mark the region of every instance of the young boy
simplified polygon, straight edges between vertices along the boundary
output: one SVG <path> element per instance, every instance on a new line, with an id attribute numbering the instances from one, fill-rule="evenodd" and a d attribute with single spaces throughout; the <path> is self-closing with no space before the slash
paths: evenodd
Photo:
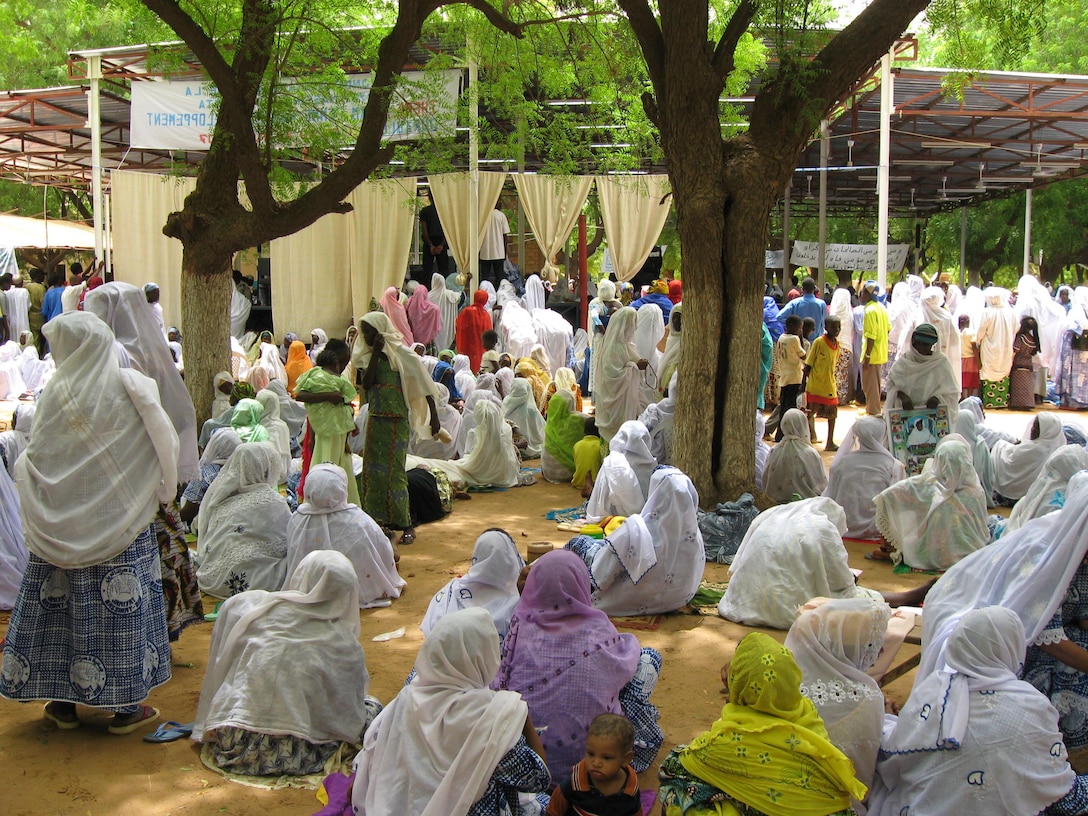
<path id="1" fill-rule="evenodd" d="M 559 784 L 553 792 L 544 816 L 595 816 L 602 813 L 611 816 L 643 816 L 637 775 L 630 763 L 633 758 L 634 729 L 630 722 L 622 716 L 611 714 L 600 714 L 591 722 L 587 736 L 585 758 L 572 768 L 570 775 Z"/>
<path id="2" fill-rule="evenodd" d="M 487 373 L 496 373 L 499 369 L 499 360 L 500 354 L 498 350 L 499 336 L 495 329 L 490 329 L 483 332 L 482 337 L 482 342 L 484 350 L 481 362 L 480 374 Z"/>
<path id="3" fill-rule="evenodd" d="M 603 461 L 602 441 L 593 417 L 587 417 L 584 424 L 584 434 L 583 439 L 574 444 L 573 451 L 573 457 L 575 465 L 575 471 L 571 484 L 581 489 L 581 493 L 584 498 L 591 496 L 595 481 Z"/>
<path id="4" fill-rule="evenodd" d="M 803 321 L 800 316 L 790 315 L 786 320 L 784 333 L 779 337 L 778 344 L 779 381 L 781 388 L 777 418 L 772 418 L 775 428 L 775 442 L 781 441 L 782 435 L 780 425 L 781 416 L 788 410 L 797 407 L 797 398 L 801 393 L 803 377 L 803 365 L 806 355 L 802 340 L 803 334 Z"/>
<path id="5" fill-rule="evenodd" d="M 837 414 L 838 399 L 835 376 L 835 368 L 839 354 L 839 346 L 837 338 L 841 329 L 840 319 L 829 315 L 825 321 L 825 333 L 813 341 L 805 361 L 804 372 L 806 400 L 811 412 L 810 417 L 814 414 L 826 419 L 828 424 L 828 433 L 824 449 L 828 452 L 838 450 L 833 438 Z"/>

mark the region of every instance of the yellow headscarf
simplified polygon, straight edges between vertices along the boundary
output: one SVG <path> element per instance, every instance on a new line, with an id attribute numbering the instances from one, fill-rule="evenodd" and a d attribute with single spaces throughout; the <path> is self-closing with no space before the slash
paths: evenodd
<path id="1" fill-rule="evenodd" d="M 649 293 L 654 294 L 668 294 L 668 284 L 666 280 L 658 279 L 652 282 L 649 288 Z"/>
<path id="2" fill-rule="evenodd" d="M 762 633 L 751 633 L 742 640 L 729 667 L 728 679 L 731 702 L 723 708 L 721 718 L 680 753 L 680 762 L 686 770 L 750 807 L 779 816 L 823 816 L 849 808 L 851 795 L 860 802 L 867 788 L 855 778 L 851 761 L 832 744 L 814 705 L 800 694 L 801 672 L 788 648 Z"/>

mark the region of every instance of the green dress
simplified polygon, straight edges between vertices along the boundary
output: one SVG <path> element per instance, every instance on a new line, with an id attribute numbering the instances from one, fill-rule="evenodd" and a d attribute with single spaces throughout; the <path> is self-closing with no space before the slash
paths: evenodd
<path id="1" fill-rule="evenodd" d="M 352 464 L 351 455 L 346 446 L 347 434 L 355 429 L 353 411 L 350 401 L 357 395 L 354 386 L 345 377 L 332 374 L 319 367 L 314 367 L 298 377 L 296 392 L 324 393 L 339 392 L 348 402 L 338 405 L 330 403 L 306 403 L 307 418 L 314 435 L 314 441 L 310 466 L 325 463 L 337 464 L 344 469 L 347 476 L 349 502 L 357 506 L 362 506 Z"/>
<path id="2" fill-rule="evenodd" d="M 369 406 L 364 451 L 364 462 L 362 478 L 362 507 L 379 525 L 391 529 L 404 530 L 411 526 L 409 507 L 408 487 L 405 465 L 410 435 L 409 412 L 403 393 L 399 373 L 392 368 L 388 360 L 383 356 L 377 359 L 374 385 L 367 390 L 365 396 Z"/>

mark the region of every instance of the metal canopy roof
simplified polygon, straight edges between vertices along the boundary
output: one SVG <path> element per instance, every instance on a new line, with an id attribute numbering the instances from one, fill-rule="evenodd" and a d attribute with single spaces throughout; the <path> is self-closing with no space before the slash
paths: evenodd
<path id="1" fill-rule="evenodd" d="M 1088 77 L 986 71 L 976 75 L 961 100 L 943 85 L 950 73 L 943 68 L 895 68 L 890 181 L 891 213 L 900 216 L 924 215 L 1088 173 Z M 77 85 L 61 88 L 0 92 L 0 177 L 10 180 L 83 189 L 90 186 L 91 153 L 87 86 Z M 199 165 L 204 153 L 130 149 L 127 84 L 163 75 L 148 68 L 148 55 L 156 48 L 173 51 L 172 76 L 200 71 L 182 45 L 164 44 L 157 46 L 134 46 L 73 53 L 72 74 L 77 75 L 83 57 L 93 54 L 102 58 L 104 80 L 101 98 L 103 167 L 163 172 Z M 871 75 L 857 84 L 831 121 L 827 209 L 838 213 L 870 211 L 877 207 L 876 179 L 879 150 L 879 78 Z M 792 210 L 800 214 L 818 207 L 820 140 L 816 136 L 799 160 L 790 194 Z M 441 46 L 429 41 L 418 45 L 411 58 L 422 63 Z M 751 97 L 731 100 L 746 108 Z M 526 169 L 536 169 L 533 157 L 527 157 Z"/>
<path id="2" fill-rule="evenodd" d="M 89 188 L 91 176 L 91 131 L 87 121 L 89 89 L 83 85 L 47 89 L 0 92 L 0 177 L 13 181 L 85 190 Z M 123 168 L 165 173 L 180 164 L 198 165 L 203 155 L 129 148 L 129 101 L 118 94 L 104 90 L 99 94 L 102 128 L 103 165 L 105 169 Z"/>
<path id="3" fill-rule="evenodd" d="M 894 70 L 894 111 L 891 118 L 890 210 L 894 216 L 925 215 L 1065 179 L 1088 175 L 1088 76 L 985 72 L 975 75 L 973 83 L 964 89 L 962 101 L 943 84 L 951 72 L 937 68 L 899 68 Z M 830 125 L 830 153 L 828 179 L 828 206 L 831 211 L 871 210 L 877 207 L 876 177 L 879 152 L 880 94 L 878 77 L 861 82 Z M 804 210 L 818 207 L 820 142 L 817 136 L 802 156 L 791 187 L 791 208 Z"/>

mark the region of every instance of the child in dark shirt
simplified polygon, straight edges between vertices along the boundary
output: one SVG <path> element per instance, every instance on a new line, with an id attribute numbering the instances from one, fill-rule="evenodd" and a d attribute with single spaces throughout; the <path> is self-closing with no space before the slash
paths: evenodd
<path id="1" fill-rule="evenodd" d="M 626 718 L 613 714 L 600 714 L 591 722 L 587 733 L 585 758 L 572 768 L 570 775 L 559 784 L 553 792 L 545 816 L 643 816 L 637 775 L 632 766 L 634 738 L 634 728 Z"/>

